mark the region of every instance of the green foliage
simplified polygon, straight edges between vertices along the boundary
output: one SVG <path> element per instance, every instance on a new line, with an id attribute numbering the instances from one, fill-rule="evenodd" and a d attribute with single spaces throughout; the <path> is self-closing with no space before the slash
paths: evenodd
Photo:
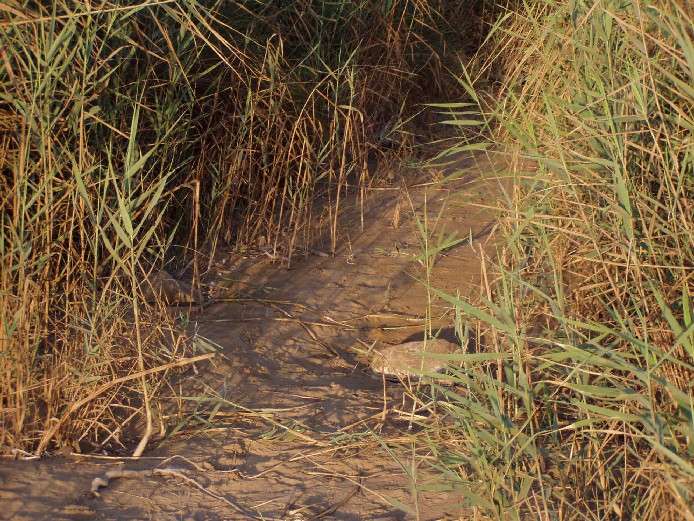
<path id="1" fill-rule="evenodd" d="M 516 174 L 502 210 L 499 279 L 487 293 L 494 296 L 476 306 L 437 292 L 465 314 L 470 325 L 478 327 L 481 347 L 497 357 L 492 363 L 466 363 L 449 378 L 458 388 L 439 387 L 457 424 L 437 447 L 446 474 L 458 480 L 471 505 L 493 519 L 520 519 L 525 515 L 545 519 L 690 519 L 694 488 L 694 468 L 692 383 L 694 363 L 691 301 L 694 267 L 694 162 L 691 133 L 694 122 L 694 43 L 687 11 L 672 2 L 544 2 L 513 5 L 496 20 L 486 45 L 459 80 L 470 97 L 467 104 L 441 106 L 453 115 L 449 123 L 460 129 L 463 139 L 457 149 L 494 147 L 508 152 Z M 500 81 L 489 90 L 487 58 L 505 65 Z"/>
<path id="2" fill-rule="evenodd" d="M 175 29 L 171 14 L 156 5 L 123 3 L 111 9 L 91 10 L 89 5 L 57 2 L 48 9 L 31 5 L 2 8 L 2 34 L 3 62 L 0 77 L 0 108 L 7 123 L 2 129 L 3 154 L 2 241 L 2 288 L 0 294 L 2 321 L 2 447 L 41 452 L 54 443 L 70 443 L 89 434 L 95 441 L 114 437 L 116 409 L 129 408 L 130 400 L 146 389 L 117 384 L 101 395 L 91 394 L 113 378 L 173 361 L 183 353 L 179 352 L 163 358 L 155 351 L 172 325 L 165 320 L 152 332 L 143 331 L 149 313 L 136 314 L 137 336 L 125 334 L 126 342 L 115 340 L 131 327 L 124 319 L 125 312 L 140 300 L 140 282 L 153 265 L 162 261 L 168 234 L 162 222 L 171 197 L 167 184 L 191 153 L 185 137 L 195 122 L 190 84 L 196 77 L 175 56 L 187 62 L 195 59 L 194 39 Z M 91 406 L 66 409 L 92 395 Z M 144 340 L 152 342 L 148 352 L 142 353 Z M 158 388 L 157 378 L 152 377 L 151 387 Z"/>

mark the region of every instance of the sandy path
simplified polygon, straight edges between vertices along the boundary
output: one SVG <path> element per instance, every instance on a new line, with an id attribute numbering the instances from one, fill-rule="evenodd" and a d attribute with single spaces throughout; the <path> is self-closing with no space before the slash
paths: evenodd
<path id="1" fill-rule="evenodd" d="M 289 270 L 265 257 L 231 259 L 218 270 L 225 291 L 216 289 L 218 295 L 238 296 L 215 303 L 194 319 L 199 333 L 219 346 L 221 355 L 183 380 L 186 396 L 206 396 L 211 400 L 198 406 L 198 417 L 207 420 L 216 404 L 222 403 L 209 429 L 196 422 L 138 461 L 74 456 L 30 462 L 6 461 L 0 462 L 0 519 L 177 519 L 208 520 L 265 518 L 300 520 L 319 519 L 465 519 L 467 512 L 455 503 L 461 498 L 455 491 L 425 490 L 435 476 L 426 467 L 427 450 L 410 442 L 407 413 L 413 408 L 397 384 L 383 382 L 369 373 L 367 359 L 356 351 L 375 342 L 389 344 L 422 337 L 426 304 L 423 267 L 414 259 L 421 251 L 411 208 L 422 218 L 425 211 L 432 225 L 443 204 L 447 206 L 436 228 L 474 239 L 439 253 L 431 281 L 438 289 L 467 295 L 479 282 L 480 268 L 477 254 L 492 228 L 490 214 L 462 202 L 471 195 L 487 200 L 490 189 L 477 181 L 480 171 L 492 168 L 486 160 L 459 162 L 467 173 L 442 188 L 414 186 L 406 190 L 392 186 L 368 191 L 362 228 L 358 201 L 344 207 L 341 245 L 335 256 L 295 255 Z M 138 478 L 113 481 L 98 499 L 88 494 L 92 480 L 112 469 L 145 470 L 166 467 L 189 478 L 144 475 Z M 433 302 L 434 328 L 444 328 L 440 336 L 455 341 L 451 315 L 440 301 Z M 373 433 L 380 433 L 392 448 L 389 452 Z M 182 405 L 189 412 L 196 408 L 189 400 Z"/>

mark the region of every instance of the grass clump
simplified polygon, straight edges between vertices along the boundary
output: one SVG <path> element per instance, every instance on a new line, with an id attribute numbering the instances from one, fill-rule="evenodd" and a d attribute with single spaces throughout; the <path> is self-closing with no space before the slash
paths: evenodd
<path id="1" fill-rule="evenodd" d="M 469 94 L 465 104 L 448 105 L 465 140 L 456 147 L 494 147 L 508 153 L 515 174 L 507 181 L 500 229 L 498 278 L 488 289 L 488 297 L 476 306 L 438 292 L 466 315 L 470 325 L 478 329 L 480 347 L 497 355 L 497 360 L 480 364 L 461 355 L 462 368 L 452 374 L 457 391 L 442 387 L 456 425 L 442 434 L 442 445 L 437 447 L 442 471 L 459 483 L 468 501 L 482 517 L 501 519 L 692 519 L 694 494 L 694 398 L 694 316 L 692 304 L 694 278 L 694 48 L 691 11 L 674 2 L 544 2 L 510 4 L 499 10 L 487 43 L 459 80 Z M 490 60 L 503 65 L 490 83 Z"/>
<path id="2" fill-rule="evenodd" d="M 142 282 L 162 261 L 170 235 L 167 211 L 175 190 L 170 181 L 187 166 L 193 145 L 185 138 L 199 119 L 194 110 L 192 86 L 199 76 L 191 65 L 200 56 L 192 33 L 175 24 L 184 7 L 121 3 L 95 10 L 88 4 L 57 2 L 50 5 L 13 4 L 0 8 L 3 57 L 0 85 L 2 191 L 0 225 L 0 315 L 1 319 L 0 444 L 4 451 L 39 453 L 63 445 L 86 448 L 121 441 L 125 430 L 144 408 L 151 431 L 151 400 L 162 388 L 167 369 L 180 363 L 188 349 L 174 323 L 156 308 L 144 304 Z"/>
<path id="3" fill-rule="evenodd" d="M 414 104 L 441 94 L 447 85 L 431 81 L 442 76 L 432 73 L 442 68 L 445 35 L 458 32 L 450 21 L 464 19 L 466 8 L 447 14 L 436 9 L 436 3 L 423 0 L 402 0 L 391 2 L 316 1 L 272 4 L 238 2 L 220 6 L 220 16 L 230 27 L 219 35 L 225 39 L 222 47 L 236 49 L 236 58 L 224 72 L 220 94 L 204 109 L 216 117 L 209 119 L 202 154 L 192 168 L 194 181 L 200 184 L 202 221 L 208 224 L 205 242 L 212 248 L 237 241 L 268 246 L 274 255 L 306 250 L 319 235 L 333 251 L 338 241 L 338 226 L 341 200 L 348 190 L 362 191 L 370 182 L 368 164 L 374 164 L 378 176 L 399 156 L 413 153 L 418 143 L 413 134 L 413 122 L 420 109 Z"/>

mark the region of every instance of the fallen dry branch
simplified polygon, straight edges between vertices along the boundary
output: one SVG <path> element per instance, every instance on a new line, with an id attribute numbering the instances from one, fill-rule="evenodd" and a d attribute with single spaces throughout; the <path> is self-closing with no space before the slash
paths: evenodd
<path id="1" fill-rule="evenodd" d="M 177 478 L 194 487 L 213 498 L 222 501 L 239 513 L 251 519 L 278 521 L 283 518 L 272 518 L 264 515 L 256 516 L 223 496 L 212 492 L 208 490 L 195 480 L 187 476 L 188 470 L 177 468 L 155 468 L 143 470 L 116 470 L 108 471 L 102 476 L 95 478 L 92 482 L 90 493 L 92 497 L 97 498 L 101 497 L 100 490 L 108 487 L 113 480 L 129 478 L 160 477 L 170 477 Z M 313 521 L 335 513 L 360 491 L 362 484 L 362 476 L 359 472 L 355 488 L 351 491 L 341 500 L 313 515 L 303 519 Z M 310 507 L 303 508 L 287 512 L 294 517 Z"/>
<path id="2" fill-rule="evenodd" d="M 255 516 L 241 507 L 224 497 L 208 490 L 195 480 L 185 475 L 186 469 L 166 468 L 157 468 L 145 470 L 116 470 L 106 472 L 104 476 L 95 478 L 92 482 L 90 493 L 94 497 L 100 497 L 99 489 L 108 487 L 112 480 L 126 478 L 161 477 L 175 477 L 193 486 L 209 496 L 221 501 L 231 507 L 239 513 L 252 519 L 265 520 L 269 520 L 273 518 Z"/>

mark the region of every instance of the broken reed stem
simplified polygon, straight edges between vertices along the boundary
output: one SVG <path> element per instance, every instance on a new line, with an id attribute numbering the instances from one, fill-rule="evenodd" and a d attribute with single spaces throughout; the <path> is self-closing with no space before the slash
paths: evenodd
<path id="1" fill-rule="evenodd" d="M 150 399 L 147 379 L 144 374 L 145 369 L 142 348 L 141 324 L 139 318 L 138 299 L 135 295 L 134 302 L 135 328 L 138 354 L 138 364 L 140 372 L 140 378 L 142 389 L 142 393 L 144 404 L 146 426 L 145 431 L 138 445 L 133 453 L 133 458 L 139 458 L 142 454 L 150 438 L 153 431 L 153 423 L 152 414 L 150 406 Z M 132 288 L 136 288 L 135 283 Z"/>

